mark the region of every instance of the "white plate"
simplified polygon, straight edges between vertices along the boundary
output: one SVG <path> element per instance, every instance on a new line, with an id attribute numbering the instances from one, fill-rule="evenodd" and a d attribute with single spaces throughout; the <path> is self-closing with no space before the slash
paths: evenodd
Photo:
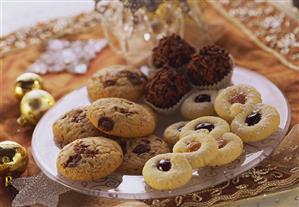
<path id="1" fill-rule="evenodd" d="M 290 111 L 288 103 L 281 91 L 270 81 L 264 77 L 252 71 L 236 67 L 234 71 L 232 80 L 234 84 L 247 84 L 255 87 L 262 94 L 263 102 L 274 106 L 280 113 L 281 119 L 278 131 L 268 138 L 266 140 L 252 144 L 245 144 L 243 155 L 238 159 L 229 165 L 215 168 L 206 167 L 199 170 L 194 170 L 192 180 L 187 184 L 181 188 L 170 191 L 158 191 L 153 189 L 146 185 L 142 176 L 135 176 L 115 174 L 100 180 L 86 182 L 72 181 L 62 177 L 58 173 L 56 167 L 56 158 L 60 150 L 54 143 L 52 131 L 52 124 L 61 115 L 73 108 L 90 104 L 85 87 L 75 90 L 64 97 L 42 117 L 35 129 L 32 139 L 32 146 L 33 156 L 37 164 L 44 173 L 51 179 L 77 191 L 91 195 L 105 197 L 109 197 L 129 199 L 151 199 L 185 194 L 197 191 L 223 182 L 230 179 L 255 166 L 268 156 L 285 135 L 290 123 Z M 155 133 L 160 136 L 164 128 L 171 123 L 180 120 L 180 116 L 176 115 L 165 117 L 159 117 L 159 128 Z"/>

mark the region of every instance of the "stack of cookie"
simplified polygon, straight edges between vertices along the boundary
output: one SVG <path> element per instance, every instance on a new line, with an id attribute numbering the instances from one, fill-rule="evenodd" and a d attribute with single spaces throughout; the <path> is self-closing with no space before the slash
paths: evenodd
<path id="1" fill-rule="evenodd" d="M 145 105 L 143 105 L 133 102 L 139 99 L 142 94 L 147 79 L 139 70 L 126 66 L 118 65 L 103 69 L 93 75 L 87 83 L 89 97 L 93 102 L 88 106 L 71 110 L 59 118 L 53 125 L 54 140 L 62 149 L 57 159 L 57 168 L 60 174 L 72 180 L 92 180 L 104 177 L 116 171 L 125 174 L 141 174 L 145 162 L 155 155 L 170 152 L 168 144 L 162 139 L 153 134 L 156 128 L 157 123 L 157 119 L 153 110 Z"/>
<path id="2" fill-rule="evenodd" d="M 235 160 L 242 154 L 243 148 L 243 142 L 256 142 L 267 138 L 277 130 L 280 122 L 280 118 L 279 114 L 275 108 L 262 103 L 261 95 L 255 88 L 245 85 L 236 85 L 225 88 L 218 93 L 215 91 L 198 91 L 193 93 L 186 99 L 181 108 L 182 115 L 192 121 L 180 121 L 169 126 L 164 132 L 164 140 L 173 145 L 173 153 L 160 154 L 149 160 L 145 165 L 143 171 L 143 175 L 146 182 L 155 189 L 164 190 L 178 188 L 190 181 L 192 175 L 192 169 L 196 169 L 207 166 L 218 166 L 225 165 Z M 212 116 L 216 114 L 220 117 Z M 209 116 L 201 116 L 203 114 Z"/>

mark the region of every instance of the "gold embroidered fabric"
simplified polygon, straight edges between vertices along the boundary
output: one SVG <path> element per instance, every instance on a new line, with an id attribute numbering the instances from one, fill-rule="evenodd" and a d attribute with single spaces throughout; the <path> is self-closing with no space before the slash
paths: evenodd
<path id="1" fill-rule="evenodd" d="M 87 13 L 83 13 L 77 16 L 55 19 L 46 23 L 41 23 L 33 27 L 28 27 L 20 29 L 4 37 L 0 37 L 0 58 L 16 50 L 26 48 L 30 46 L 37 45 L 52 38 L 55 38 L 70 34 L 77 34 L 89 31 L 97 25 L 100 21 L 99 14 L 95 12 L 89 12 Z"/>
<path id="2" fill-rule="evenodd" d="M 299 23 L 296 19 L 269 2 L 264 1 L 250 0 L 211 0 L 207 2 L 220 12 L 225 17 L 237 26 L 255 42 L 258 46 L 274 55 L 277 58 L 285 65 L 295 70 L 299 70 Z"/>

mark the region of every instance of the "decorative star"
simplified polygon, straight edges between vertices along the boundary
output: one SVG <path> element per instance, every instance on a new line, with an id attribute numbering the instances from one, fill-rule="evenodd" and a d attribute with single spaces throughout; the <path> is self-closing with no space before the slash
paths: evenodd
<path id="1" fill-rule="evenodd" d="M 36 204 L 39 204 L 50 207 L 55 207 L 58 205 L 59 197 L 62 194 L 70 190 L 70 189 L 49 179 L 49 178 L 42 173 L 41 172 L 38 176 L 19 178 L 13 180 L 12 184 L 19 192 L 12 203 L 12 207 L 29 206 Z"/>

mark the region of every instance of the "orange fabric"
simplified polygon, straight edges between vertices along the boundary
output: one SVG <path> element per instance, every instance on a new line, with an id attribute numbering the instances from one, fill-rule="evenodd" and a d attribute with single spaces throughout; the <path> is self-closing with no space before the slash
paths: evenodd
<path id="1" fill-rule="evenodd" d="M 292 119 L 291 126 L 299 122 L 299 97 L 298 93 L 299 89 L 299 73 L 289 69 L 282 64 L 270 54 L 264 51 L 257 46 L 246 36 L 234 26 L 229 23 L 215 11 L 210 8 L 206 8 L 206 19 L 212 22 L 217 23 L 225 28 L 225 32 L 217 43 L 228 49 L 234 57 L 237 65 L 243 66 L 251 69 L 265 76 L 275 83 L 284 93 L 288 99 L 291 106 L 292 114 Z M 10 55 L 1 59 L 1 85 L 0 120 L 0 141 L 5 140 L 14 140 L 25 146 L 30 150 L 31 135 L 33 131 L 33 127 L 22 127 L 18 125 L 16 121 L 19 115 L 19 104 L 13 93 L 14 82 L 17 76 L 23 73 L 27 67 L 36 59 L 43 50 L 43 45 L 31 47 Z M 69 92 L 85 84 L 86 80 L 97 70 L 110 65 L 125 62 L 109 48 L 106 48 L 92 61 L 88 73 L 84 75 L 75 75 L 67 73 L 52 74 L 42 75 L 45 85 L 45 89 L 51 93 L 57 100 Z M 103 36 L 100 28 L 96 28 L 94 32 L 86 34 L 78 35 L 66 38 L 73 39 L 98 38 Z M 0 187 L 0 206 L 9 206 L 12 198 Z M 23 174 L 27 176 L 35 174 L 39 171 L 31 158 L 27 171 Z"/>

